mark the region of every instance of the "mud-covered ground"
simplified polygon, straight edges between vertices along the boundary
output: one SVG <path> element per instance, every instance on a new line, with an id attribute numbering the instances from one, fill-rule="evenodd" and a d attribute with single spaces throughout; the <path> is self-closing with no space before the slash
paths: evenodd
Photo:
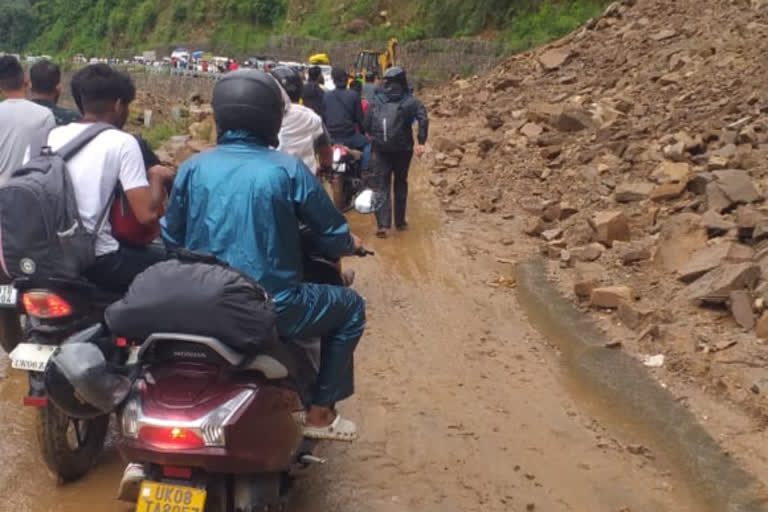
<path id="1" fill-rule="evenodd" d="M 381 242 L 372 238 L 372 218 L 352 218 L 356 231 L 369 238 L 376 257 L 348 262 L 358 273 L 357 288 L 368 300 L 370 327 L 358 351 L 358 395 L 342 406 L 343 413 L 359 421 L 363 437 L 353 445 L 323 446 L 320 451 L 330 462 L 299 484 L 291 509 L 297 511 L 337 510 L 342 512 L 373 511 L 603 511 L 614 512 L 701 511 L 707 508 L 691 499 L 696 493 L 661 453 L 633 455 L 644 436 L 606 419 L 612 416 L 590 400 L 588 391 L 573 386 L 555 351 L 527 324 L 515 297 L 511 266 L 494 262 L 492 247 L 499 245 L 491 231 L 475 229 L 470 222 L 444 222 L 419 174 L 412 194 L 411 231 Z M 58 488 L 40 462 L 34 431 L 34 411 L 21 407 L 25 376 L 9 369 L 5 355 L 0 357 L 0 416 L 4 434 L 0 438 L 0 511 L 31 512 L 127 511 L 132 509 L 113 500 L 123 465 L 114 449 L 109 447 L 92 474 L 79 483 Z"/>

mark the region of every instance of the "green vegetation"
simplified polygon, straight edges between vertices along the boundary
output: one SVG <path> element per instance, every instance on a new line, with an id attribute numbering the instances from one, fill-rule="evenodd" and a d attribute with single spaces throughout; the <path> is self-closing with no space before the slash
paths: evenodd
<path id="1" fill-rule="evenodd" d="M 142 136 L 153 150 L 157 150 L 165 142 L 174 136 L 184 132 L 181 126 L 177 126 L 175 123 L 169 122 L 163 122 L 154 125 L 152 128 L 147 129 L 143 127 L 135 131 Z"/>
<path id="2" fill-rule="evenodd" d="M 126 55 L 155 46 L 181 44 L 197 45 L 206 44 L 214 50 L 239 54 L 259 51 L 269 36 L 279 34 L 306 36 L 327 40 L 384 40 L 395 35 L 403 42 L 428 38 L 478 36 L 503 42 L 510 51 L 518 51 L 563 35 L 600 12 L 608 0 L 353 0 L 343 3 L 332 0 L 0 0 L 0 50 L 72 55 L 80 52 L 88 56 Z M 386 20 L 380 16 L 381 10 L 387 12 Z"/>

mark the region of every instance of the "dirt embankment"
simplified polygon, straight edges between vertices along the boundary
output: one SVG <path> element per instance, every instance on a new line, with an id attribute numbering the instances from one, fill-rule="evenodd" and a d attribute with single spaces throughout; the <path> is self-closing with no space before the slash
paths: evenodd
<path id="1" fill-rule="evenodd" d="M 552 275 L 572 298 L 601 319 L 601 325 L 637 357 L 660 356 L 647 361 L 662 378 L 682 387 L 702 389 L 748 410 L 764 422 L 768 411 L 768 374 L 764 342 L 768 335 L 768 133 L 768 73 L 765 56 L 768 46 L 768 3 L 763 1 L 677 1 L 648 0 L 615 2 L 603 15 L 575 33 L 544 48 L 512 58 L 488 75 L 457 81 L 431 92 L 426 99 L 434 120 L 430 182 L 448 214 L 471 219 L 500 242 L 493 251 L 500 261 L 512 261 L 540 250 L 550 261 Z"/>

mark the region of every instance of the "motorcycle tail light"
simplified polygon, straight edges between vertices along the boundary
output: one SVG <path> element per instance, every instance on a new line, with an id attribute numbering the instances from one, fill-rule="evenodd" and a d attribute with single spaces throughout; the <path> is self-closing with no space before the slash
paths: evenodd
<path id="1" fill-rule="evenodd" d="M 23 399 L 23 405 L 29 407 L 43 408 L 47 407 L 48 402 L 46 397 L 39 397 L 25 396 Z"/>
<path id="2" fill-rule="evenodd" d="M 162 448 L 171 450 L 175 449 L 182 450 L 204 448 L 206 445 L 202 439 L 191 429 L 180 427 L 167 427 L 143 426 L 139 432 L 139 439 L 149 444 Z"/>
<path id="3" fill-rule="evenodd" d="M 213 447 L 222 447 L 226 446 L 225 426 L 228 425 L 235 415 L 248 401 L 254 394 L 254 390 L 245 390 L 240 393 L 230 400 L 207 415 L 204 419 L 201 426 L 201 430 L 206 446 Z"/>
<path id="4" fill-rule="evenodd" d="M 137 398 L 131 398 L 126 404 L 123 409 L 121 416 L 121 423 L 122 433 L 124 437 L 135 439 L 138 437 L 139 425 L 139 413 L 140 403 Z"/>
<path id="5" fill-rule="evenodd" d="M 33 317 L 42 319 L 61 318 L 71 315 L 72 311 L 72 306 L 64 299 L 52 292 L 46 291 L 30 291 L 23 294 L 22 300 L 26 313 Z"/>

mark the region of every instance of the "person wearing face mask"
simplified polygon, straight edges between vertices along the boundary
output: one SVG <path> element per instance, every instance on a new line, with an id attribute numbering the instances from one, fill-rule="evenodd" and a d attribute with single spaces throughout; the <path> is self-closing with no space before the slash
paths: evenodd
<path id="1" fill-rule="evenodd" d="M 395 227 L 401 231 L 407 229 L 406 213 L 408 190 L 408 174 L 413 155 L 421 158 L 428 137 L 429 121 L 425 106 L 411 94 L 406 73 L 402 68 L 392 67 L 386 71 L 381 89 L 376 96 L 364 123 L 365 131 L 372 140 L 373 155 L 371 165 L 382 199 L 382 206 L 376 213 L 378 228 L 376 235 L 381 238 L 388 238 L 392 220 L 392 206 L 391 191 L 394 183 L 394 213 Z M 414 144 L 413 130 L 412 126 L 415 120 L 418 124 L 417 144 Z"/>

